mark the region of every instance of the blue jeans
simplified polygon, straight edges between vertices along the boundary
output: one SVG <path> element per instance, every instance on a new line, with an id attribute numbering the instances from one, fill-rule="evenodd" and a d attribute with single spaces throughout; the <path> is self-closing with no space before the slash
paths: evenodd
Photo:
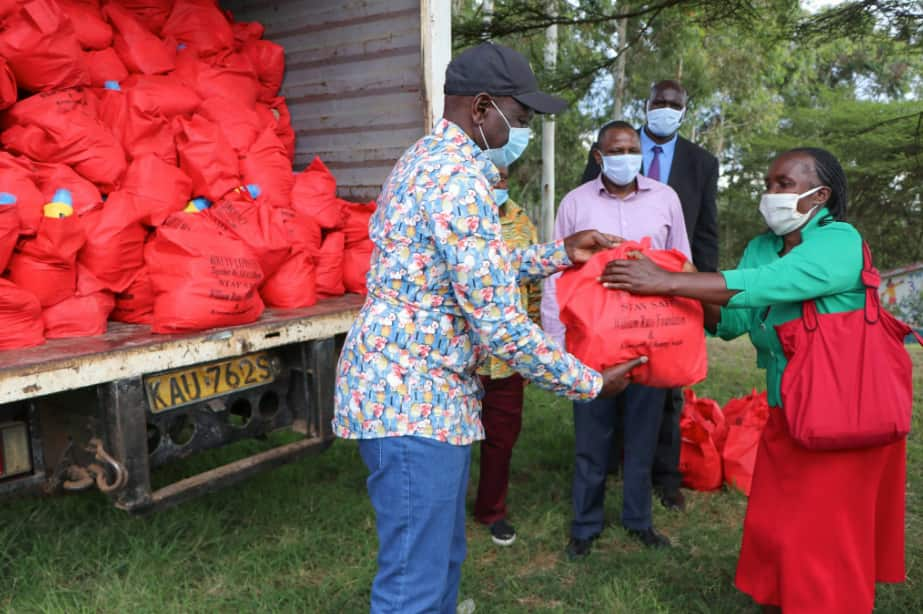
<path id="1" fill-rule="evenodd" d="M 466 556 L 465 503 L 470 463 L 470 446 L 457 446 L 425 438 L 407 436 L 359 440 L 360 454 L 370 472 L 367 482 L 368 493 L 375 511 L 379 542 L 378 569 L 371 591 L 371 614 L 455 614 L 462 564 Z"/>
<path id="2" fill-rule="evenodd" d="M 655 453 L 667 390 L 632 384 L 619 397 L 574 403 L 575 449 L 575 471 L 572 490 L 574 514 L 571 530 L 571 536 L 580 539 L 590 539 L 600 534 L 604 526 L 604 504 L 605 484 L 614 428 L 618 415 L 618 407 L 624 403 L 624 471 L 622 525 L 629 529 L 644 530 L 652 527 L 651 492 L 651 471 Z"/>

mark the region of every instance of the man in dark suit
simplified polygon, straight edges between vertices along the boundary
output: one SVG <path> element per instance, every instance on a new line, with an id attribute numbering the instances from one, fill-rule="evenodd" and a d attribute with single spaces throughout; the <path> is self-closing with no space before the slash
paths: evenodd
<path id="1" fill-rule="evenodd" d="M 678 81 L 665 80 L 653 84 L 647 104 L 646 124 L 640 129 L 644 174 L 669 185 L 678 195 L 682 206 L 694 264 L 701 272 L 715 272 L 718 265 L 717 191 L 718 161 L 712 154 L 677 134 L 689 99 L 686 90 Z M 682 510 L 685 506 L 685 499 L 680 490 L 681 476 L 679 472 L 680 436 L 679 422 L 683 404 L 682 389 L 675 389 L 667 397 L 652 476 L 654 488 L 663 505 L 669 509 Z M 600 170 L 591 154 L 584 174 L 583 183 L 598 177 Z M 621 438 L 616 438 L 609 471 L 616 471 L 621 459 Z"/>

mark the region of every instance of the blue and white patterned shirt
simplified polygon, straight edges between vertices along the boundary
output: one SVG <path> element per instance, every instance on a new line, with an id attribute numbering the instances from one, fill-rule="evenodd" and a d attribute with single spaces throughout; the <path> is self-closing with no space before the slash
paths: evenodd
<path id="1" fill-rule="evenodd" d="M 484 438 L 480 415 L 481 386 L 475 372 L 479 362 L 494 354 L 539 386 L 580 401 L 595 398 L 603 385 L 601 376 L 562 349 L 529 320 L 520 303 L 519 284 L 555 273 L 571 265 L 561 240 L 511 252 L 502 240 L 501 227 L 491 188 L 500 177 L 489 157 L 457 125 L 442 119 L 433 130 L 405 152 L 385 182 L 369 231 L 375 247 L 367 280 L 368 298 L 348 335 L 338 364 L 333 429 L 342 438 L 371 438 L 412 435 L 436 439 L 456 445 L 466 445 Z"/>

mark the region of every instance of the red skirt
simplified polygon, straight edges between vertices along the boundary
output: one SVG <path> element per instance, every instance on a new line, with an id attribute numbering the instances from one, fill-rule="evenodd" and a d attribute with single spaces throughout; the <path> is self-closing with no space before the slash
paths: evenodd
<path id="1" fill-rule="evenodd" d="M 798 445 L 789 435 L 782 410 L 772 407 L 757 454 L 736 577 L 736 586 L 760 604 L 781 606 L 784 614 L 868 614 L 874 607 L 875 582 L 904 582 L 904 533 L 906 440 L 874 448 L 829 452 L 810 451 Z"/>

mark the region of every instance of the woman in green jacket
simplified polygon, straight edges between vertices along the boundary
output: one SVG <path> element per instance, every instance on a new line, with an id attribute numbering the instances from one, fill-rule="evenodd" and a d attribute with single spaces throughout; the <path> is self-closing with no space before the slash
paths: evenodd
<path id="1" fill-rule="evenodd" d="M 869 613 L 874 607 L 875 582 L 904 582 L 904 505 L 906 460 L 905 441 L 871 448 L 829 452 L 812 451 L 798 445 L 789 435 L 781 407 L 780 384 L 787 363 L 774 326 L 800 317 L 802 302 L 815 299 L 820 313 L 851 311 L 864 306 L 862 239 L 854 227 L 846 223 L 847 183 L 839 162 L 826 150 L 801 147 L 782 154 L 770 165 L 759 209 L 771 230 L 750 241 L 737 269 L 715 273 L 669 273 L 645 259 L 610 262 L 601 280 L 608 287 L 638 294 L 682 296 L 698 299 L 704 304 L 706 328 L 726 340 L 748 333 L 757 351 L 758 366 L 766 370 L 770 416 L 758 449 L 735 584 L 770 612 L 801 613 Z"/>

